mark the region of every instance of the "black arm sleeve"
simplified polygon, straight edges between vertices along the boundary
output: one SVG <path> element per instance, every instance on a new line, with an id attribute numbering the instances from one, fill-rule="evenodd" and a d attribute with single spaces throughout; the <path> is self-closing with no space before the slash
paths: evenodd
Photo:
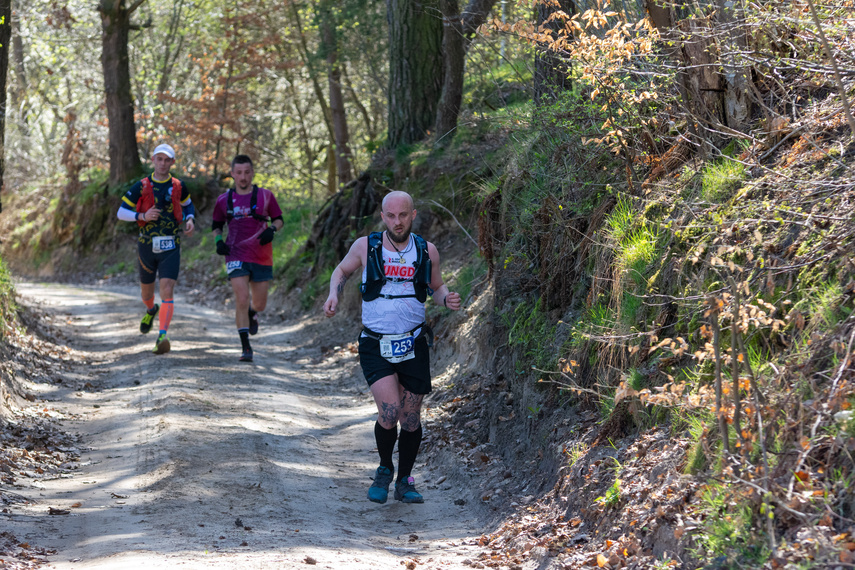
<path id="1" fill-rule="evenodd" d="M 284 223 L 283 216 L 281 215 L 274 218 L 271 218 L 271 223 L 274 221 L 279 220 L 283 221 L 283 225 Z"/>
<path id="2" fill-rule="evenodd" d="M 218 229 L 222 230 L 225 226 L 225 222 L 223 221 L 213 221 L 212 224 L 212 231 Z"/>

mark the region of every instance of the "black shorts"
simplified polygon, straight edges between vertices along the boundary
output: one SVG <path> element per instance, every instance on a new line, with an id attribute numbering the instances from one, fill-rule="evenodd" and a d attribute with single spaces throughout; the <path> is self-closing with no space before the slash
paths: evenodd
<path id="1" fill-rule="evenodd" d="M 180 247 L 176 245 L 174 249 L 165 252 L 157 253 L 153 253 L 151 243 L 145 244 L 138 241 L 138 254 L 140 282 L 143 284 L 149 284 L 154 283 L 156 277 L 172 279 L 177 280 L 179 272 L 180 260 Z"/>
<path id="2" fill-rule="evenodd" d="M 415 394 L 428 394 L 432 391 L 431 383 L 429 353 L 426 337 L 422 336 L 417 339 L 414 346 L 415 358 L 397 363 L 391 363 L 380 355 L 380 344 L 379 340 L 360 335 L 358 342 L 358 349 L 361 367 L 368 384 L 370 386 L 379 379 L 396 374 L 399 382 L 408 392 Z"/>

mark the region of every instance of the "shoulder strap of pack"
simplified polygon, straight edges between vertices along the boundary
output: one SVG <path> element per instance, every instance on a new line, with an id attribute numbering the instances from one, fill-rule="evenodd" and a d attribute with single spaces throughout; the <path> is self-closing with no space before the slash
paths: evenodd
<path id="1" fill-rule="evenodd" d="M 141 180 L 142 188 L 142 195 L 149 195 L 153 194 L 153 185 L 150 178 L 147 176 Z"/>
<path id="2" fill-rule="evenodd" d="M 421 264 L 425 256 L 429 257 L 426 240 L 417 234 L 412 234 L 415 242 L 415 246 L 417 251 L 417 258 L 416 263 Z"/>
<path id="3" fill-rule="evenodd" d="M 234 217 L 234 211 L 233 196 L 234 188 L 229 188 L 227 193 L 226 216 L 229 221 Z"/>

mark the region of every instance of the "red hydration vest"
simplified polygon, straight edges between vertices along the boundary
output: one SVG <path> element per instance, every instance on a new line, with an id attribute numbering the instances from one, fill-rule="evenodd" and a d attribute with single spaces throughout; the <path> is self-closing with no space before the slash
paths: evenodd
<path id="1" fill-rule="evenodd" d="M 136 206 L 137 213 L 144 213 L 155 205 L 155 200 L 153 192 L 153 184 L 149 177 L 142 178 L 142 189 L 141 196 Z M 183 220 L 183 215 L 181 203 L 181 181 L 172 176 L 172 195 L 173 213 L 176 220 L 180 224 Z M 143 227 L 149 222 L 141 221 L 137 221 L 139 227 Z"/>

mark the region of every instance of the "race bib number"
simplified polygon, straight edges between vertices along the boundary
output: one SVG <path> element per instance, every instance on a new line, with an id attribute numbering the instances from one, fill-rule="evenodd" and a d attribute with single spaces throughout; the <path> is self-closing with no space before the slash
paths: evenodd
<path id="1" fill-rule="evenodd" d="M 380 341 L 380 348 L 381 356 L 391 363 L 397 363 L 415 358 L 414 350 L 415 338 L 412 334 L 405 333 L 398 335 L 384 335 Z"/>
<path id="2" fill-rule="evenodd" d="M 230 273 L 241 268 L 242 266 L 242 262 L 240 261 L 230 261 L 226 263 L 226 267 L 227 273 Z"/>
<path id="3" fill-rule="evenodd" d="M 153 253 L 160 253 L 172 250 L 176 248 L 175 238 L 172 236 L 156 236 L 152 238 L 152 249 Z"/>

